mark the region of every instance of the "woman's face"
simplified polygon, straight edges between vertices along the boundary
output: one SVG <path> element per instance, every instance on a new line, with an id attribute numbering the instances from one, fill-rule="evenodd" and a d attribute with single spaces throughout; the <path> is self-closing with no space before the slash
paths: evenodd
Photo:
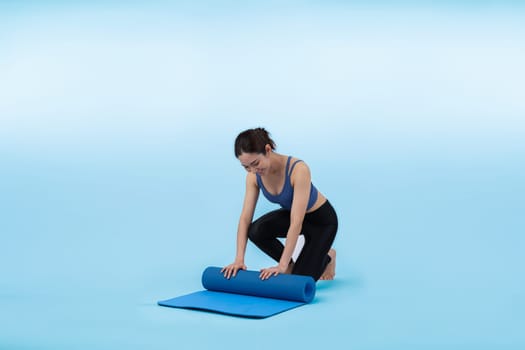
<path id="1" fill-rule="evenodd" d="M 261 153 L 245 153 L 243 152 L 238 158 L 242 166 L 249 172 L 256 173 L 260 175 L 264 175 L 268 169 L 270 164 L 269 160 L 268 153 L 265 155 Z"/>

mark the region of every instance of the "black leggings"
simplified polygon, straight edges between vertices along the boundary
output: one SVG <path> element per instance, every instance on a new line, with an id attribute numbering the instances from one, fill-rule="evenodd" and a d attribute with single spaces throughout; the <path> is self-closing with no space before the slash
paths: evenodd
<path id="1" fill-rule="evenodd" d="M 327 254 L 335 238 L 338 226 L 338 222 L 336 212 L 330 203 L 327 200 L 321 207 L 310 213 L 305 214 L 301 234 L 303 234 L 305 239 L 305 244 L 296 262 L 292 271 L 293 274 L 306 275 L 311 276 L 317 281 L 321 276 L 331 259 Z M 253 243 L 268 255 L 279 263 L 284 248 L 283 244 L 276 238 L 285 238 L 290 225 L 290 210 L 282 209 L 278 209 L 262 216 L 251 224 L 248 231 L 248 237 Z"/>

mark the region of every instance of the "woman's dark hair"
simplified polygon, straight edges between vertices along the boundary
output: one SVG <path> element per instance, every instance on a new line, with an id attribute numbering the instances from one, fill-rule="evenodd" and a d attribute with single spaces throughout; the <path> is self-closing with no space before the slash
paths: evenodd
<path id="1" fill-rule="evenodd" d="M 276 146 L 274 141 L 270 137 L 270 133 L 263 128 L 256 128 L 252 129 L 249 129 L 242 132 L 238 135 L 235 141 L 234 152 L 235 150 L 235 156 L 238 157 L 243 153 L 259 153 L 266 154 L 265 146 L 268 144 L 271 146 L 272 150 L 275 150 Z"/>

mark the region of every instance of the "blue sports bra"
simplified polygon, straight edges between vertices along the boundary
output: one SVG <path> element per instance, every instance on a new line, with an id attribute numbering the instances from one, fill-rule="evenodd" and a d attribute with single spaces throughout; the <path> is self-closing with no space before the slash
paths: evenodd
<path id="1" fill-rule="evenodd" d="M 257 183 L 259 187 L 262 191 L 264 195 L 270 202 L 279 204 L 282 208 L 290 210 L 292 206 L 293 194 L 294 190 L 291 184 L 290 176 L 296 164 L 302 160 L 298 160 L 293 163 L 291 169 L 289 170 L 290 159 L 293 157 L 289 156 L 287 160 L 285 172 L 285 182 L 282 191 L 278 195 L 273 195 L 267 191 L 262 182 L 260 175 L 256 173 L 256 177 Z M 311 183 L 310 195 L 307 207 L 307 210 L 311 208 L 315 203 L 317 199 L 318 195 L 318 191 L 315 186 Z"/>

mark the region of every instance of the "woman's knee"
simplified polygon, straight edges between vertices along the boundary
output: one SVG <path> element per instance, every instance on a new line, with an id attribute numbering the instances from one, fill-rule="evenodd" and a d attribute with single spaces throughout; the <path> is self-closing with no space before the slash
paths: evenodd
<path id="1" fill-rule="evenodd" d="M 281 209 L 268 213 L 254 221 L 249 227 L 248 232 L 248 238 L 253 242 L 259 242 L 280 237 L 285 237 L 285 233 L 288 229 L 290 224 L 289 212 Z"/>
<path id="2" fill-rule="evenodd" d="M 262 241 L 261 226 L 259 222 L 253 222 L 249 227 L 248 232 L 248 236 L 249 240 L 255 243 L 256 242 Z"/>
<path id="3" fill-rule="evenodd" d="M 268 221 L 254 221 L 250 226 L 248 230 L 248 238 L 254 243 L 263 241 L 268 239 L 275 238 L 271 235 L 274 230 L 272 228 L 272 223 Z"/>

